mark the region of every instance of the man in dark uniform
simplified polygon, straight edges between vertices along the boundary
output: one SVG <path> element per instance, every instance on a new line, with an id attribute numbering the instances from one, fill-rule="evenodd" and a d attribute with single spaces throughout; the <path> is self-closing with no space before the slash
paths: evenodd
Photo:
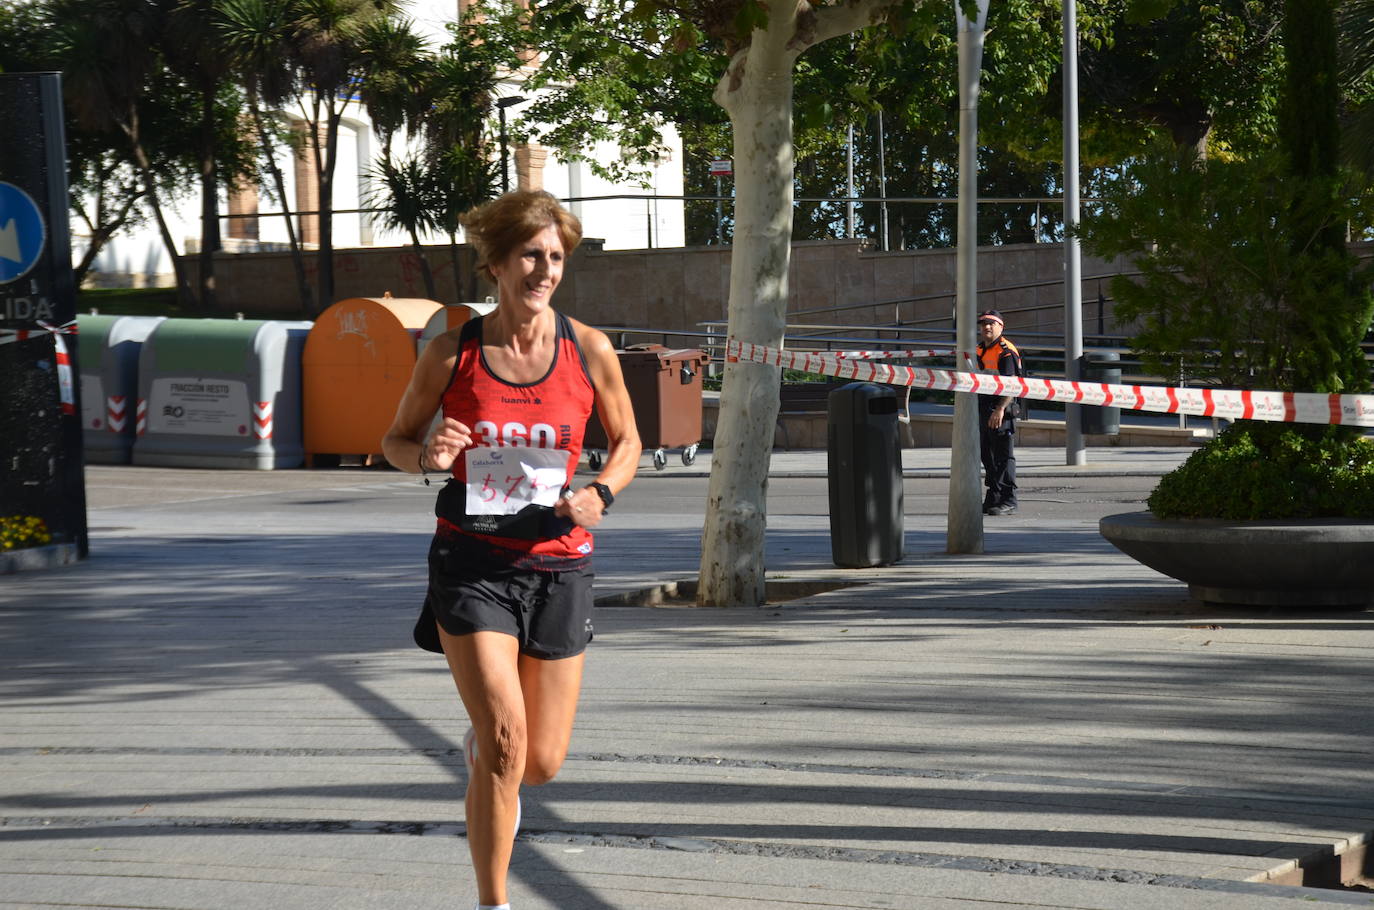
<path id="1" fill-rule="evenodd" d="M 986 515 L 1006 515 L 1017 509 L 1015 473 L 1014 438 L 1014 396 L 979 395 L 980 454 L 985 473 L 986 493 L 982 509 Z M 978 369 L 1012 377 L 1020 374 L 1020 355 L 1015 345 L 1003 337 L 1004 320 L 996 309 L 980 313 L 977 323 L 979 339 L 977 353 Z"/>

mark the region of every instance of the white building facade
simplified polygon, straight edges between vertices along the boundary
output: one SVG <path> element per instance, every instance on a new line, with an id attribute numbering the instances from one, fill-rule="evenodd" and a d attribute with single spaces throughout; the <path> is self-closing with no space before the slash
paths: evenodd
<path id="1" fill-rule="evenodd" d="M 545 189 L 561 199 L 582 220 L 585 238 L 604 240 L 604 249 L 633 249 L 683 246 L 685 241 L 684 202 L 654 197 L 682 197 L 684 185 L 681 138 L 670 123 L 662 134 L 668 153 L 650 172 L 648 189 L 637 183 L 615 183 L 597 176 L 585 161 L 558 161 L 551 152 L 536 145 L 508 144 L 506 164 L 511 188 Z M 333 248 L 404 247 L 410 240 L 404 234 L 386 230 L 363 210 L 370 195 L 369 175 L 382 147 L 365 109 L 355 101 L 348 105 L 340 130 L 333 193 Z M 150 224 L 115 235 L 96 257 L 86 283 L 92 286 L 171 286 L 174 282 L 171 261 L 154 225 Z M 282 204 L 258 187 L 222 196 L 219 208 L 224 252 L 232 253 L 287 249 L 288 236 Z M 284 178 L 288 212 L 309 212 L 317 210 L 315 178 L 309 155 L 295 157 L 285 147 L 276 154 Z M 198 187 L 188 187 L 184 197 L 164 201 L 172 236 L 182 255 L 196 253 L 201 239 Z M 435 49 L 452 39 L 444 25 L 458 16 L 461 0 L 411 0 L 407 14 Z M 318 222 L 307 215 L 294 217 L 297 236 L 307 249 L 316 249 Z M 617 147 L 597 144 L 583 151 L 590 159 L 609 162 L 620 157 Z M 498 87 L 498 95 L 509 97 L 524 93 L 514 73 Z M 533 97 L 506 108 L 508 122 L 514 124 Z M 80 259 L 82 236 L 73 232 L 74 257 Z M 424 237 L 425 242 L 446 243 L 447 237 Z"/>

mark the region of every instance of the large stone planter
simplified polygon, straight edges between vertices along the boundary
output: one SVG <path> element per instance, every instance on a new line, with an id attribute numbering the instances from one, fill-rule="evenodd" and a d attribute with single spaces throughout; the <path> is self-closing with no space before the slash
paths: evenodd
<path id="1" fill-rule="evenodd" d="M 21 571 L 55 568 L 75 564 L 80 558 L 78 547 L 73 543 L 62 543 L 29 548 L 0 552 L 0 575 L 12 574 Z"/>
<path id="2" fill-rule="evenodd" d="M 1339 519 L 1236 521 L 1191 519 L 1163 520 L 1146 511 L 1110 515 L 1100 520 L 1099 532 L 1116 547 L 1140 563 L 1188 584 L 1192 598 L 1212 603 L 1281 606 L 1356 606 L 1374 603 L 1374 522 Z"/>

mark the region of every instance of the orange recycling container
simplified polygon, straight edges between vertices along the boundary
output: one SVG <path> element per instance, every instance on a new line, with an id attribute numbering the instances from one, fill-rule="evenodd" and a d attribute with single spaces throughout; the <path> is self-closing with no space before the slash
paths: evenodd
<path id="1" fill-rule="evenodd" d="M 440 312 L 436 312 L 429 320 L 421 334 L 417 350 L 421 354 L 430 341 L 448 331 L 461 326 L 474 317 L 487 315 L 496 309 L 496 304 L 489 296 L 485 302 L 466 302 L 453 305 L 445 305 Z"/>
<path id="2" fill-rule="evenodd" d="M 380 298 L 350 298 L 338 301 L 319 315 L 309 333 L 302 356 L 303 432 L 307 467 L 335 462 L 342 456 L 362 456 L 367 464 L 380 457 L 382 437 L 391 424 L 416 362 L 418 340 L 429 320 L 444 307 L 429 299 L 393 298 L 388 295 Z"/>

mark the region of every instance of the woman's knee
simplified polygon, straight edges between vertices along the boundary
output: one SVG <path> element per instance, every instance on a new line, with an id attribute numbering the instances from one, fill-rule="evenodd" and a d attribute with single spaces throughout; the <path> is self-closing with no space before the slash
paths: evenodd
<path id="1" fill-rule="evenodd" d="M 506 721 L 498 720 L 488 738 L 479 737 L 477 761 L 500 779 L 520 778 L 524 775 L 527 763 L 526 746 L 526 732 L 522 724 L 513 720 Z"/>
<path id="2" fill-rule="evenodd" d="M 560 770 L 566 755 L 566 749 L 561 748 L 537 747 L 532 744 L 526 760 L 523 781 L 524 785 L 535 786 L 545 784 L 552 780 Z"/>

